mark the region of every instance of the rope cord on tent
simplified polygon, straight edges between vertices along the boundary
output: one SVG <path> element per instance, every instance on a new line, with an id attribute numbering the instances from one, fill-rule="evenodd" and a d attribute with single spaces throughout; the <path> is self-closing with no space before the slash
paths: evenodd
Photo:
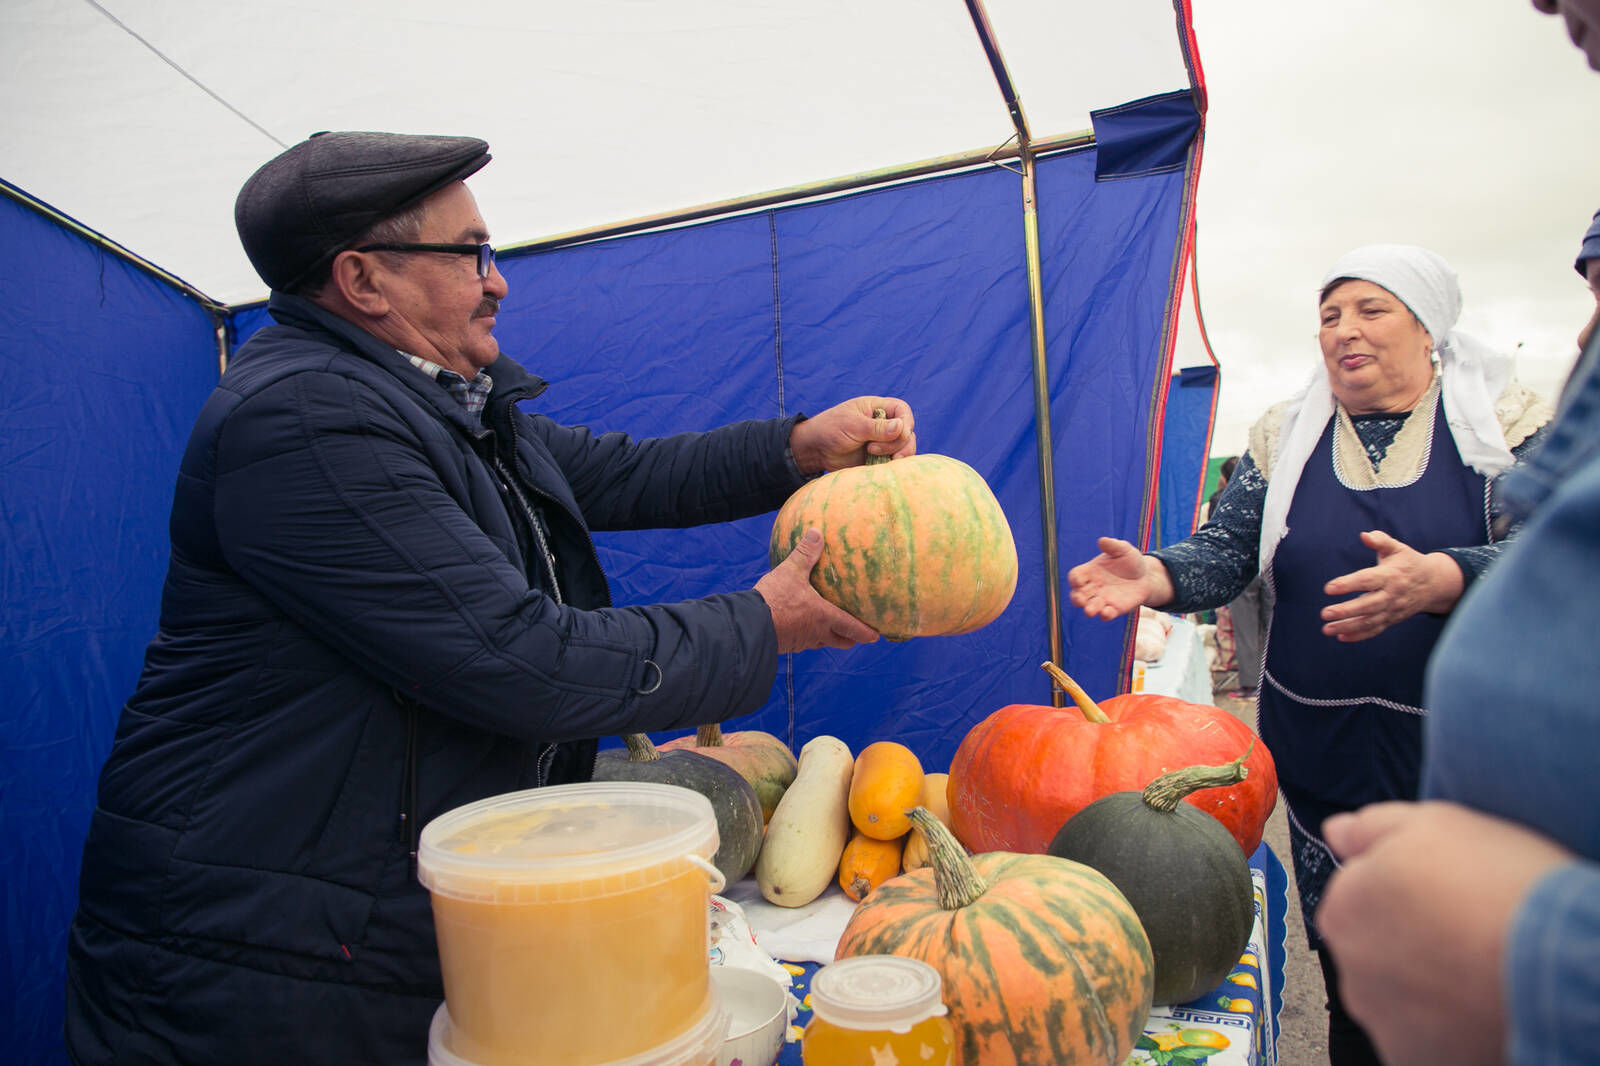
<path id="1" fill-rule="evenodd" d="M 775 213 L 768 211 L 767 215 L 769 230 L 769 249 L 771 272 L 775 362 L 778 414 L 779 418 L 786 417 L 786 403 L 784 389 L 783 344 L 781 314 L 781 295 L 778 241 Z"/>
<path id="2" fill-rule="evenodd" d="M 769 210 L 766 214 L 766 239 L 773 266 L 773 369 L 778 377 L 778 418 L 787 418 L 786 401 L 784 397 L 784 304 L 778 265 L 778 213 Z M 795 655 L 785 655 L 784 660 L 784 703 L 789 719 L 786 740 L 791 750 L 798 746 L 795 742 Z"/>
<path id="3" fill-rule="evenodd" d="M 152 53 L 224 107 L 281 147 L 287 149 L 288 145 L 242 112 L 200 81 L 193 75 L 124 23 L 95 0 L 84 0 L 87 4 L 99 12 L 108 20 L 143 45 Z"/>
<path id="4" fill-rule="evenodd" d="M 1197 235 L 1191 242 L 1190 257 L 1190 286 L 1194 311 L 1199 334 L 1205 351 L 1212 364 L 1218 368 L 1220 376 L 1220 366 L 1211 344 L 1204 321 L 1198 283 L 1198 264 L 1197 245 Z"/>

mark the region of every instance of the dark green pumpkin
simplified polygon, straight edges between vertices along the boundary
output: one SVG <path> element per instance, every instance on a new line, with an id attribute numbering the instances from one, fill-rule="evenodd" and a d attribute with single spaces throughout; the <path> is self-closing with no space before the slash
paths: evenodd
<path id="1" fill-rule="evenodd" d="M 1247 859 L 1236 840 L 1217 819 L 1180 799 L 1196 790 L 1236 783 L 1246 775 L 1242 758 L 1223 767 L 1193 767 L 1162 775 L 1142 790 L 1112 793 L 1083 808 L 1062 827 L 1047 849 L 1049 854 L 1085 864 L 1100 872 L 1126 896 L 1146 931 L 1154 958 L 1154 1005 L 1184 1004 L 1216 988 L 1236 965 L 1246 947 L 1253 922 L 1253 889 Z"/>
<path id="2" fill-rule="evenodd" d="M 744 877 L 754 865 L 761 844 L 764 824 L 761 805 L 753 786 L 736 770 L 723 763 L 690 750 L 659 752 L 644 733 L 625 736 L 626 749 L 609 749 L 598 754 L 592 779 L 596 781 L 639 781 L 685 787 L 708 797 L 717 821 L 720 845 L 712 861 L 730 885 Z"/>

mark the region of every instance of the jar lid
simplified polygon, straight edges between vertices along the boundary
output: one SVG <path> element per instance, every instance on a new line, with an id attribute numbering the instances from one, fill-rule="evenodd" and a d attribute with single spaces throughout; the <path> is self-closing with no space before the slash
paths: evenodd
<path id="1" fill-rule="evenodd" d="M 811 981 L 811 1005 L 815 1016 L 842 1028 L 907 1033 L 917 1022 L 947 1014 L 942 999 L 942 978 L 937 970 L 920 960 L 890 955 L 867 955 L 838 960 L 819 970 Z"/>

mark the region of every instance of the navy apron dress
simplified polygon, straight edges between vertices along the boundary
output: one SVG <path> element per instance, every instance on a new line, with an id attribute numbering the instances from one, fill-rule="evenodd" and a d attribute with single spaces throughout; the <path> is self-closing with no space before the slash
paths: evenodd
<path id="1" fill-rule="evenodd" d="M 1461 461 L 1439 403 L 1436 407 L 1430 452 L 1416 481 L 1400 487 L 1349 488 L 1337 477 L 1332 457 L 1336 415 L 1331 418 L 1300 477 L 1287 518 L 1288 533 L 1280 542 L 1268 571 L 1275 596 L 1259 699 L 1259 731 L 1275 760 L 1280 786 L 1288 803 L 1294 870 L 1311 946 L 1320 946 L 1312 918 L 1335 861 L 1320 836 L 1325 817 L 1381 800 L 1416 798 L 1421 759 L 1423 677 L 1427 659 L 1445 624 L 1446 616 L 1418 614 L 1365 641 L 1344 643 L 1322 634 L 1321 610 L 1336 600 L 1322 590 L 1332 578 L 1375 565 L 1376 554 L 1360 542 L 1360 532 L 1379 529 L 1422 553 L 1488 542 L 1486 480 Z"/>

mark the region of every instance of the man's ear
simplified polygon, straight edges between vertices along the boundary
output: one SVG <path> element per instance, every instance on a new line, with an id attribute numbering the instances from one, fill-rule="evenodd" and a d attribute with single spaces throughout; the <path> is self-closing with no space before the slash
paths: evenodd
<path id="1" fill-rule="evenodd" d="M 375 261 L 368 254 L 348 250 L 338 253 L 331 265 L 330 282 L 347 304 L 364 314 L 377 318 L 384 317 L 390 309 L 381 279 L 375 269 Z"/>

